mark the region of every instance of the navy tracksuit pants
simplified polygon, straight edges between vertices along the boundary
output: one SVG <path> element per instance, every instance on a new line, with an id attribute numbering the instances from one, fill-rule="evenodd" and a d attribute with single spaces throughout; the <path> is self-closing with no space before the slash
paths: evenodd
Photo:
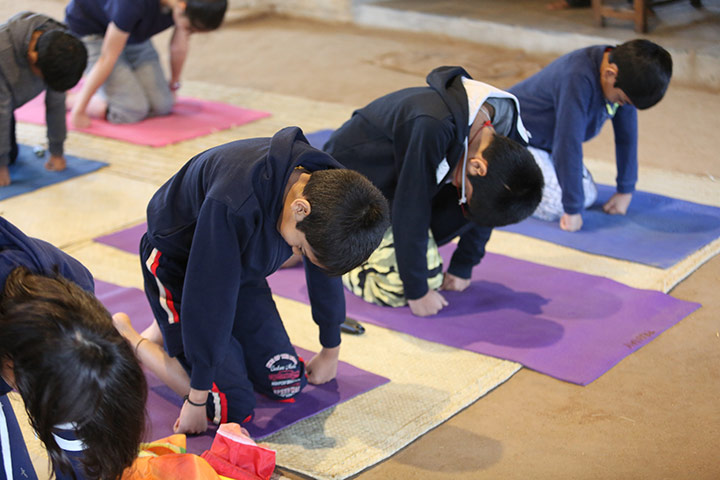
<path id="1" fill-rule="evenodd" d="M 252 284 L 243 286 L 238 296 L 236 314 L 226 357 L 217 369 L 212 391 L 208 398 L 207 408 L 208 416 L 215 424 L 229 422 L 243 423 L 252 414 L 256 403 L 254 391 L 273 399 L 286 400 L 297 394 L 307 383 L 304 364 L 298 357 L 288 337 L 265 278 Z M 183 286 L 186 265 L 159 252 L 143 236 L 140 247 L 141 260 L 146 294 L 168 349 L 171 338 L 177 339 L 181 335 Z M 172 352 L 190 374 L 193 369 L 182 352 Z"/>

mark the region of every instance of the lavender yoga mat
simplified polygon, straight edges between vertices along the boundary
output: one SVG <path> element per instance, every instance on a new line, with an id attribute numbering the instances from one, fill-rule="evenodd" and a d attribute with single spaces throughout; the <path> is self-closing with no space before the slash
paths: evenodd
<path id="1" fill-rule="evenodd" d="M 92 125 L 86 129 L 76 129 L 82 132 L 137 144 L 158 147 L 194 138 L 241 125 L 270 116 L 270 113 L 242 108 L 223 103 L 184 97 L 180 97 L 175 105 L 171 115 L 150 118 L 134 124 L 112 124 L 103 120 L 93 119 Z M 45 116 L 44 93 L 15 111 L 16 121 L 38 124 L 45 124 Z M 71 124 L 68 113 L 68 129 L 74 129 Z"/>
<path id="2" fill-rule="evenodd" d="M 625 357 L 641 347 L 699 307 L 701 305 L 676 299 L 660 292 L 635 289 L 605 278 L 540 265 L 500 255 L 487 254 L 480 266 L 474 269 L 471 286 L 464 292 L 442 292 L 450 304 L 435 317 L 423 318 L 413 316 L 408 307 L 398 308 L 382 307 L 370 304 L 346 291 L 347 315 L 352 318 L 409 334 L 430 341 L 518 362 L 529 368 L 559 379 L 582 385 L 589 384 Z M 303 268 L 279 270 L 268 279 L 274 294 L 308 303 Z M 446 264 L 455 245 L 447 245 L 440 250 Z"/>
<path id="3" fill-rule="evenodd" d="M 387 378 L 365 371 L 344 362 L 339 363 L 337 379 L 323 385 L 308 385 L 296 398 L 295 403 L 281 403 L 256 394 L 257 404 L 252 421 L 243 425 L 255 439 L 261 439 L 275 432 L 388 382 Z M 177 418 L 183 400 L 162 383 L 156 376 L 146 370 L 149 387 L 149 394 L 147 407 L 151 425 L 147 434 L 147 440 L 156 439 L 172 434 L 172 426 Z M 112 313 L 122 311 L 128 314 L 137 329 L 145 329 L 154 319 L 143 291 L 132 288 L 127 288 L 96 280 L 96 295 Z M 210 448 L 215 432 L 214 426 L 203 435 L 188 437 L 187 452 L 199 454 Z M 315 353 L 296 347 L 297 353 L 308 361 Z"/>
<path id="4" fill-rule="evenodd" d="M 67 164 L 66 169 L 62 171 L 48 171 L 43 167 L 50 153 L 46 152 L 40 157 L 36 156 L 31 147 L 24 145 L 19 145 L 18 157 L 15 163 L 9 166 L 12 184 L 0 188 L 0 200 L 30 192 L 43 187 L 64 181 L 96 170 L 107 165 L 107 163 L 85 159 L 69 155 L 65 156 Z"/>
<path id="5" fill-rule="evenodd" d="M 147 226 L 146 222 L 109 234 L 93 239 L 97 242 L 114 247 L 132 254 L 139 254 L 139 246 L 142 236 L 147 230 Z"/>
<path id="6" fill-rule="evenodd" d="M 530 218 L 518 224 L 501 228 L 507 231 L 526 235 L 590 253 L 597 254 L 663 268 L 671 267 L 697 250 L 720 237 L 720 208 L 684 201 L 642 191 L 635 192 L 627 214 L 623 216 L 604 214 L 601 206 L 616 192 L 614 187 L 598 184 L 598 201 L 583 214 L 583 226 L 580 231 L 572 233 L 561 230 L 556 223 Z"/>

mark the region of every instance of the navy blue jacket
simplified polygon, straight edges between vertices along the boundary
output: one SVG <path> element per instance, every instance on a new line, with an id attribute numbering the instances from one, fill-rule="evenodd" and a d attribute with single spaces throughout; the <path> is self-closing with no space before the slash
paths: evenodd
<path id="1" fill-rule="evenodd" d="M 57 274 L 76 283 L 88 292 L 94 292 L 94 282 L 91 274 L 83 265 L 47 242 L 27 236 L 4 218 L 0 217 L 0 285 L 4 286 L 10 272 L 20 266 L 26 267 L 33 273 L 52 275 Z M 34 474 L 21 432 L 6 394 L 12 389 L 0 378 L 0 407 L 3 411 L 0 429 L 7 429 L 14 475 L 13 478 L 37 478 Z M 78 479 L 84 478 L 80 473 L 78 462 L 83 452 L 66 451 L 72 461 Z M 56 430 L 55 434 L 72 441 L 76 438 L 74 432 L 66 430 Z M 56 471 L 56 477 L 61 480 L 71 477 Z M 4 465 L 7 459 L 2 458 L 2 448 L 0 448 L 0 463 Z M 5 478 L 5 471 L 3 467 L 0 471 L 0 480 Z"/>
<path id="2" fill-rule="evenodd" d="M 600 68 L 606 46 L 600 45 L 577 50 L 558 58 L 539 72 L 507 90 L 517 97 L 520 102 L 523 122 L 532 133 L 529 145 L 551 152 L 562 193 L 562 202 L 565 213 L 574 214 L 582 211 L 584 203 L 584 194 L 582 185 L 583 159 L 582 143 L 598 135 L 605 121 L 610 118 L 600 81 Z M 630 193 L 634 191 L 638 173 L 637 150 L 637 109 L 630 104 L 618 108 L 612 120 L 615 139 L 617 174 L 617 192 Z"/>
<path id="3" fill-rule="evenodd" d="M 328 155 L 311 147 L 298 127 L 288 127 L 269 138 L 241 140 L 215 147 L 196 156 L 158 190 L 149 203 L 147 211 L 148 228 L 147 239 L 152 246 L 177 261 L 187 263 L 179 323 L 168 327 L 164 333 L 169 355 L 175 356 L 182 351 L 192 366 L 191 386 L 198 389 L 210 389 L 218 364 L 225 358 L 234 320 L 242 318 L 241 305 L 237 305 L 238 292 L 245 286 L 255 285 L 277 270 L 293 253 L 278 231 L 285 187 L 293 170 L 300 165 L 310 171 L 343 167 Z M 321 269 L 305 261 L 306 275 L 313 317 L 320 330 L 320 341 L 323 347 L 331 348 L 340 344 L 340 324 L 345 320 L 345 302 L 340 278 L 327 276 Z"/>
<path id="4" fill-rule="evenodd" d="M 103 35 L 111 22 L 115 24 L 122 32 L 130 33 L 127 44 L 134 44 L 146 41 L 156 34 L 174 25 L 172 11 L 161 6 L 159 0 L 71 0 L 66 8 L 66 22 L 72 31 L 81 37 L 94 34 Z"/>
<path id="5" fill-rule="evenodd" d="M 363 173 L 377 186 L 388 199 L 391 207 L 392 225 L 399 272 L 407 299 L 418 299 L 426 294 L 428 273 L 426 254 L 429 228 L 439 246 L 461 234 L 461 238 L 447 271 L 461 278 L 470 278 L 472 269 L 483 257 L 492 229 L 477 226 L 464 218 L 455 187 L 436 178 L 438 167 L 446 158 L 450 172 L 463 159 L 464 143 L 469 131 L 468 98 L 462 83 L 462 77 L 472 78 L 462 67 L 439 67 L 427 76 L 429 86 L 409 88 L 394 92 L 375 100 L 365 107 L 354 112 L 352 118 L 334 132 L 323 148 L 346 167 Z M 514 128 L 510 138 L 526 144 Z M 516 124 L 516 111 L 511 125 Z"/>

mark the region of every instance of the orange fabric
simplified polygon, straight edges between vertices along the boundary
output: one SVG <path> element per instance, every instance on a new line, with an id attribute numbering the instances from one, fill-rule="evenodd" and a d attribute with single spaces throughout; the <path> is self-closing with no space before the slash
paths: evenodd
<path id="1" fill-rule="evenodd" d="M 122 480 L 220 480 L 219 476 L 208 462 L 196 455 L 184 453 L 186 446 L 186 436 L 177 434 L 148 444 L 142 444 L 140 455 L 130 467 L 123 473 Z"/>

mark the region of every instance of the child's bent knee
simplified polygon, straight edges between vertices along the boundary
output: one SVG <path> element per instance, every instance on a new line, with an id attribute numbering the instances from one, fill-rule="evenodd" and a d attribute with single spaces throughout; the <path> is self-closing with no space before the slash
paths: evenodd
<path id="1" fill-rule="evenodd" d="M 141 109 L 143 108 L 136 108 L 136 109 L 112 107 L 108 109 L 107 116 L 108 122 L 116 124 L 123 124 L 136 123 L 148 117 L 149 113 L 149 108 Z"/>
<path id="2" fill-rule="evenodd" d="M 307 383 L 304 363 L 297 357 L 286 353 L 282 353 L 274 356 L 266 362 L 265 367 L 268 369 L 267 378 L 262 388 L 262 393 L 274 400 L 285 400 L 290 399 L 297 395 L 303 389 Z"/>

